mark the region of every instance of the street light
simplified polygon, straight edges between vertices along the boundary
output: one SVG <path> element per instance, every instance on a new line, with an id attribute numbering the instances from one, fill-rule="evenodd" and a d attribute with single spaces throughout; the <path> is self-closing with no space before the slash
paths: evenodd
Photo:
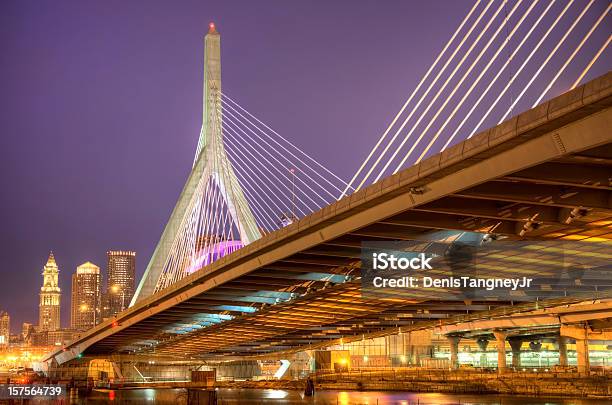
<path id="1" fill-rule="evenodd" d="M 125 308 L 125 293 L 122 288 L 118 285 L 114 285 L 111 287 L 111 291 L 116 294 L 120 292 L 119 291 L 121 292 L 121 310 L 122 312 Z"/>

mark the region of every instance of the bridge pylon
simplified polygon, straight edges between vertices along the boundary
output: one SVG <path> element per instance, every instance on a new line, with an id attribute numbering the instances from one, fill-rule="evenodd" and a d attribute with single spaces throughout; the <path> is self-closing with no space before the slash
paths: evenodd
<path id="1" fill-rule="evenodd" d="M 248 244 L 261 237 L 261 233 L 226 153 L 223 141 L 223 123 L 221 109 L 221 70 L 220 35 L 212 22 L 204 41 L 204 65 L 203 120 L 192 169 L 139 284 L 130 306 L 160 290 L 171 285 L 186 275 L 224 254 Z"/>

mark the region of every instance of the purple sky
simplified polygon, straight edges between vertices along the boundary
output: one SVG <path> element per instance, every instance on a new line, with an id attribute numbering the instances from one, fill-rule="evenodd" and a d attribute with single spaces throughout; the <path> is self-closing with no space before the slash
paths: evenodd
<path id="1" fill-rule="evenodd" d="M 107 249 L 137 250 L 137 274 L 141 275 L 190 169 L 201 124 L 202 74 L 202 39 L 209 21 L 215 21 L 222 36 L 223 91 L 344 178 L 350 178 L 473 3 L 457 1 L 281 1 L 70 1 L 6 1 L 0 3 L 0 86 L 2 100 L 0 150 L 1 223 L 0 308 L 10 311 L 14 331 L 24 321 L 37 322 L 38 293 L 42 279 L 40 274 L 50 249 L 54 251 L 61 272 L 60 285 L 63 291 L 62 325 L 69 324 L 70 276 L 79 264 L 89 260 L 104 268 Z"/>

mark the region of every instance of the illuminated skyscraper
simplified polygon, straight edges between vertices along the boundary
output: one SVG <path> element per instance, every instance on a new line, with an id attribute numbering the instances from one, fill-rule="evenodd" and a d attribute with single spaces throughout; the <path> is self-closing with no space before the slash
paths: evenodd
<path id="1" fill-rule="evenodd" d="M 6 346 L 9 344 L 10 334 L 10 317 L 8 313 L 0 310 L 0 346 Z"/>
<path id="2" fill-rule="evenodd" d="M 51 252 L 42 273 L 43 277 L 43 285 L 40 292 L 39 315 L 39 331 L 54 331 L 60 329 L 60 303 L 61 291 L 58 284 L 58 280 L 59 270 L 52 252 Z"/>
<path id="3" fill-rule="evenodd" d="M 135 288 L 135 257 L 136 253 L 132 251 L 107 251 L 107 273 L 108 279 L 107 283 L 109 307 L 109 316 L 113 316 L 128 307 L 131 300 L 134 294 Z"/>
<path id="4" fill-rule="evenodd" d="M 77 267 L 76 273 L 72 275 L 71 319 L 71 328 L 78 330 L 86 330 L 91 328 L 101 321 L 100 307 L 100 268 L 91 262 L 87 262 Z"/>

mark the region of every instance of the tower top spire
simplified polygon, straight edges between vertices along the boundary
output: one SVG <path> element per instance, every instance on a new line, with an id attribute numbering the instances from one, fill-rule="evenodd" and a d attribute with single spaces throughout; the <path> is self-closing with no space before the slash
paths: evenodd
<path id="1" fill-rule="evenodd" d="M 218 35 L 219 34 L 217 30 L 214 22 L 210 22 L 209 25 L 209 29 L 208 34 L 214 34 Z"/>
<path id="2" fill-rule="evenodd" d="M 54 256 L 53 251 L 50 251 L 46 265 L 56 265 L 56 262 Z"/>

